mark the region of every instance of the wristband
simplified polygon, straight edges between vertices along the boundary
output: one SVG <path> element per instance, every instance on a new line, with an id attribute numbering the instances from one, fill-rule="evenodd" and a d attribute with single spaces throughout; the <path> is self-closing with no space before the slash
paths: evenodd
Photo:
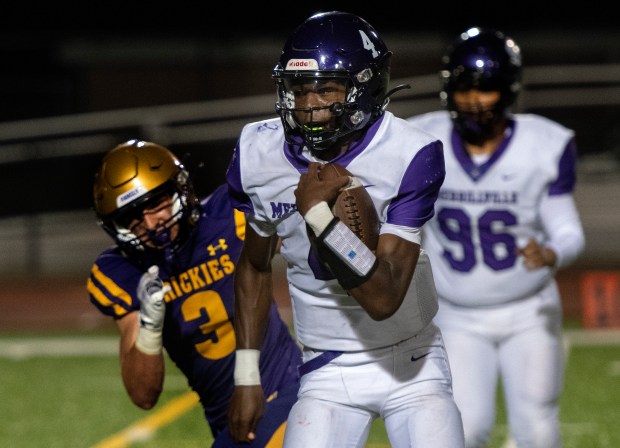
<path id="1" fill-rule="evenodd" d="M 255 349 L 240 349 L 236 351 L 236 359 L 234 371 L 234 384 L 237 386 L 252 386 L 261 385 L 260 377 L 259 364 L 260 351 Z"/>
<path id="2" fill-rule="evenodd" d="M 162 353 L 162 348 L 163 344 L 162 339 L 162 331 L 154 331 L 146 329 L 147 328 L 140 327 L 138 333 L 135 343 L 135 347 L 140 351 L 148 355 L 157 355 Z"/>
<path id="3" fill-rule="evenodd" d="M 320 235 L 335 217 L 328 205 L 326 201 L 321 201 L 309 209 L 303 217 L 306 222 L 313 230 L 316 236 Z"/>
<path id="4" fill-rule="evenodd" d="M 357 275 L 361 277 L 367 276 L 376 264 L 376 257 L 372 251 L 357 237 L 353 231 L 338 219 L 334 225 L 330 225 L 329 228 L 321 238 L 324 244 L 350 269 Z"/>

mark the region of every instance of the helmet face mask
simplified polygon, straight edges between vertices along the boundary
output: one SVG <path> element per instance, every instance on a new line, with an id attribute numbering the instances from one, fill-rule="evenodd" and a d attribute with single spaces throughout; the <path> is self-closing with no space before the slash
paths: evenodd
<path id="1" fill-rule="evenodd" d="M 372 27 L 362 19 L 352 14 L 335 12 L 315 14 L 298 27 L 285 43 L 279 62 L 274 69 L 272 76 L 276 84 L 278 99 L 275 108 L 283 123 L 287 142 L 306 146 L 310 149 L 319 151 L 328 148 L 344 137 L 368 127 L 382 115 L 387 105 L 387 89 L 389 82 L 391 53 Z M 315 85 L 331 81 L 344 85 L 344 94 L 340 100 L 299 107 L 294 87 Z M 325 116 L 327 111 L 332 112 L 329 120 L 317 120 L 316 115 Z"/>
<path id="2" fill-rule="evenodd" d="M 171 194 L 172 189 L 167 189 L 162 192 L 149 195 L 146 201 L 139 204 L 130 204 L 119 211 L 117 215 L 109 220 L 117 234 L 121 234 L 123 239 L 134 247 L 142 247 L 150 249 L 162 250 L 178 236 L 179 228 L 178 224 L 183 216 L 183 209 L 180 205 L 180 198 L 178 193 Z M 158 215 L 159 220 L 156 226 L 152 228 L 145 224 L 145 215 Z"/>
<path id="3" fill-rule="evenodd" d="M 131 140 L 109 151 L 105 156 L 98 172 L 95 177 L 94 190 L 94 206 L 98 223 L 129 257 L 147 253 L 165 253 L 167 259 L 172 257 L 187 239 L 200 214 L 199 202 L 195 195 L 187 172 L 181 163 L 168 149 L 153 143 Z M 148 214 L 155 216 L 159 219 L 156 225 L 150 227 L 144 223 Z"/>
<path id="4" fill-rule="evenodd" d="M 343 119 L 346 96 L 349 80 L 345 78 L 309 77 L 302 76 L 294 78 L 283 78 L 281 82 L 283 101 L 286 105 L 285 109 L 281 109 L 288 123 L 292 129 L 296 129 L 303 140 L 309 142 L 316 148 L 328 146 L 340 136 L 339 132 L 344 126 Z"/>
<path id="5" fill-rule="evenodd" d="M 491 136 L 499 124 L 511 115 L 510 109 L 515 102 L 521 89 L 522 65 L 520 49 L 514 40 L 506 36 L 500 31 L 475 27 L 468 30 L 460 35 L 443 58 L 444 65 L 440 75 L 442 83 L 441 100 L 450 113 L 457 131 L 465 141 L 475 144 L 479 144 Z M 470 90 L 474 89 L 484 92 L 499 91 L 500 99 L 491 107 L 483 107 L 475 111 L 463 109 L 457 106 L 454 96 L 456 92 Z"/>

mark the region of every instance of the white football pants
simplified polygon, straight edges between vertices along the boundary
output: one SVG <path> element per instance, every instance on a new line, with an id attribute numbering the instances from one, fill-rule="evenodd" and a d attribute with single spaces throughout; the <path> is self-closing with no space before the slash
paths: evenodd
<path id="1" fill-rule="evenodd" d="M 452 395 L 450 369 L 440 330 L 432 322 L 417 336 L 390 347 L 361 352 L 346 352 L 321 367 L 302 376 L 298 400 L 289 414 L 284 442 L 284 448 L 364 448 L 372 422 L 377 417 L 383 417 L 392 448 L 461 448 L 464 443 L 461 417 Z M 304 349 L 304 363 L 322 353 Z"/>

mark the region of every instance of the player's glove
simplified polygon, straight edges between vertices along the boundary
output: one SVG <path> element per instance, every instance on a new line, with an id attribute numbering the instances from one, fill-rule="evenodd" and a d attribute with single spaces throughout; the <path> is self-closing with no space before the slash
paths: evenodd
<path id="1" fill-rule="evenodd" d="M 140 308 L 139 317 L 140 327 L 136 341 L 136 348 L 141 351 L 147 354 L 159 354 L 162 350 L 162 335 L 165 312 L 165 295 L 171 288 L 163 283 L 159 276 L 159 267 L 153 264 L 141 278 L 137 290 L 137 294 L 140 301 Z"/>

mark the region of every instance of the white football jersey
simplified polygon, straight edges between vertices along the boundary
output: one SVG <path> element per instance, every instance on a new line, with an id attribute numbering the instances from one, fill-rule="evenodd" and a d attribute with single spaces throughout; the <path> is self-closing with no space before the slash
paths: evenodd
<path id="1" fill-rule="evenodd" d="M 246 213 L 253 228 L 264 237 L 278 233 L 282 240 L 281 255 L 287 260 L 287 271 L 296 336 L 302 345 L 318 350 L 356 351 L 387 346 L 412 337 L 430 322 L 437 309 L 437 299 L 429 261 L 425 254 L 420 255 L 413 284 L 400 309 L 388 319 L 381 321 L 372 320 L 353 297 L 349 296 L 332 275 L 324 270 L 311 249 L 305 222 L 296 209 L 295 191 L 301 173 L 306 172 L 310 161 L 300 148 L 285 142 L 281 122 L 278 118 L 249 124 L 243 129 L 226 175 L 232 196 L 237 200 L 236 207 Z M 416 129 L 404 120 L 386 112 L 383 117 L 371 126 L 364 139 L 353 144 L 349 150 L 331 161 L 344 166 L 363 183 L 374 203 L 385 231 L 395 233 L 396 227 L 419 228 L 433 215 L 434 205 L 444 174 L 442 143 L 429 134 Z"/>
<path id="2" fill-rule="evenodd" d="M 548 241 L 550 229 L 545 229 L 541 217 L 541 202 L 546 195 L 572 194 L 575 182 L 575 156 L 571 151 L 572 131 L 544 117 L 528 114 L 516 114 L 499 148 L 487 161 L 478 165 L 470 159 L 453 127 L 448 111 L 437 111 L 409 118 L 408 121 L 441 139 L 444 144 L 446 175 L 436 206 L 436 215 L 424 228 L 422 245 L 427 251 L 431 260 L 439 297 L 461 306 L 490 306 L 524 298 L 541 289 L 554 275 L 554 269 L 546 268 L 530 271 L 525 268 L 522 258 L 517 256 L 516 249 L 525 245 L 530 238 L 542 243 Z"/>

